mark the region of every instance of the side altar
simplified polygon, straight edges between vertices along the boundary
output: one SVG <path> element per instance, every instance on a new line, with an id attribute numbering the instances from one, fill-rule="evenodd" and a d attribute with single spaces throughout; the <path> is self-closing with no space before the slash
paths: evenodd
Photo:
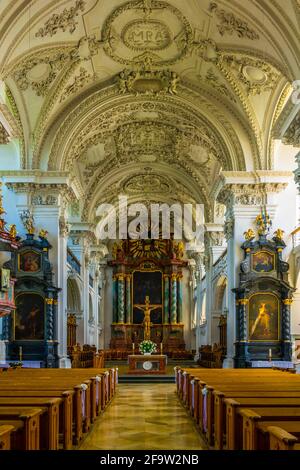
<path id="1" fill-rule="evenodd" d="M 288 282 L 288 276 L 289 264 L 282 259 L 282 253 L 286 245 L 283 240 L 283 232 L 280 228 L 276 230 L 271 240 L 267 237 L 272 224 L 268 215 L 264 212 L 256 218 L 258 229 L 258 239 L 256 239 L 255 232 L 250 228 L 244 235 L 246 240 L 243 244 L 244 258 L 240 266 L 240 279 L 239 286 L 233 290 L 236 296 L 237 337 L 235 362 L 237 367 L 258 367 L 259 363 L 276 361 L 276 366 L 280 363 L 290 363 L 292 354 L 291 349 L 290 322 L 290 310 L 294 289 Z"/>
<path id="2" fill-rule="evenodd" d="M 109 263 L 113 268 L 113 321 L 111 327 L 111 337 L 110 348 L 115 350 L 133 352 L 133 345 L 137 346 L 145 337 L 145 320 L 147 328 L 147 338 L 154 342 L 159 350 L 161 344 L 165 353 L 177 350 L 185 350 L 182 299 L 182 292 L 183 268 L 187 266 L 187 261 L 183 259 L 184 253 L 184 246 L 182 241 L 155 239 L 150 239 L 133 240 L 129 239 L 116 242 L 113 247 L 113 258 Z"/>
<path id="3" fill-rule="evenodd" d="M 128 358 L 129 369 L 128 372 L 130 374 L 137 374 L 142 375 L 147 374 L 160 375 L 166 373 L 167 357 L 166 355 L 158 355 L 154 354 L 146 355 L 140 354 L 142 355 L 129 355 Z"/>

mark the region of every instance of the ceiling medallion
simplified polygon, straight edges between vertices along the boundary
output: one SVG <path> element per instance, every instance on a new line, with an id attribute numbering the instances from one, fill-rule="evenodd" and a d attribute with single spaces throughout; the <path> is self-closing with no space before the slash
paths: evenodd
<path id="1" fill-rule="evenodd" d="M 152 0 L 133 0 L 117 8 L 107 19 L 104 24 L 102 32 L 102 38 L 105 53 L 114 60 L 128 66 L 137 65 L 160 66 L 173 64 L 185 57 L 191 45 L 193 39 L 192 28 L 187 20 L 178 9 L 164 1 Z"/>
<path id="2" fill-rule="evenodd" d="M 258 68 L 251 66 L 244 66 L 242 70 L 242 72 L 246 79 L 250 81 L 255 83 L 262 84 L 267 81 L 267 77 L 266 73 Z"/>
<path id="3" fill-rule="evenodd" d="M 121 38 L 127 47 L 135 51 L 162 50 L 170 45 L 172 40 L 170 30 L 165 24 L 158 20 L 144 19 L 137 19 L 127 24 L 123 29 L 121 34 Z"/>

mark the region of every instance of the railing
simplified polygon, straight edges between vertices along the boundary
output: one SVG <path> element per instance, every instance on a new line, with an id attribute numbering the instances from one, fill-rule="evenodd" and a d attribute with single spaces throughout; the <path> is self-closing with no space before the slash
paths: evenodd
<path id="1" fill-rule="evenodd" d="M 70 249 L 68 247 L 67 252 L 67 261 L 75 271 L 76 272 L 80 275 L 81 273 L 81 264 L 79 261 Z"/>

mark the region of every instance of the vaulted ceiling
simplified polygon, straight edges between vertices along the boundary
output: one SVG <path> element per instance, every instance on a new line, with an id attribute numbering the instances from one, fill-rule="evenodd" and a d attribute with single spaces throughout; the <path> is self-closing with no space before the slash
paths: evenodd
<path id="1" fill-rule="evenodd" d="M 10 137 L 4 127 L 0 132 L 4 139 L 18 137 L 20 141 L 21 163 L 23 168 L 69 172 L 82 202 L 81 210 L 84 219 L 92 219 L 94 206 L 100 201 L 113 202 L 119 193 L 128 194 L 132 200 L 169 201 L 175 200 L 204 202 L 211 212 L 210 201 L 221 170 L 248 170 L 271 169 L 273 165 L 272 131 L 292 91 L 291 83 L 299 77 L 300 63 L 300 5 L 296 0 L 260 0 L 226 0 L 213 2 L 209 0 L 130 0 L 0 0 L 0 73 L 7 101 L 0 104 L 1 117 L 10 125 Z"/>

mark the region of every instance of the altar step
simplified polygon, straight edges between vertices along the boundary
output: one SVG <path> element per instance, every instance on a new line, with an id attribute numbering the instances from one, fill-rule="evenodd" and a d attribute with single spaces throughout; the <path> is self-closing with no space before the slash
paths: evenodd
<path id="1" fill-rule="evenodd" d="M 118 381 L 120 384 L 125 383 L 137 383 L 141 384 L 146 383 L 174 383 L 175 385 L 175 378 L 174 376 L 166 375 L 140 375 L 142 376 L 134 375 L 123 375 L 119 377 Z"/>

